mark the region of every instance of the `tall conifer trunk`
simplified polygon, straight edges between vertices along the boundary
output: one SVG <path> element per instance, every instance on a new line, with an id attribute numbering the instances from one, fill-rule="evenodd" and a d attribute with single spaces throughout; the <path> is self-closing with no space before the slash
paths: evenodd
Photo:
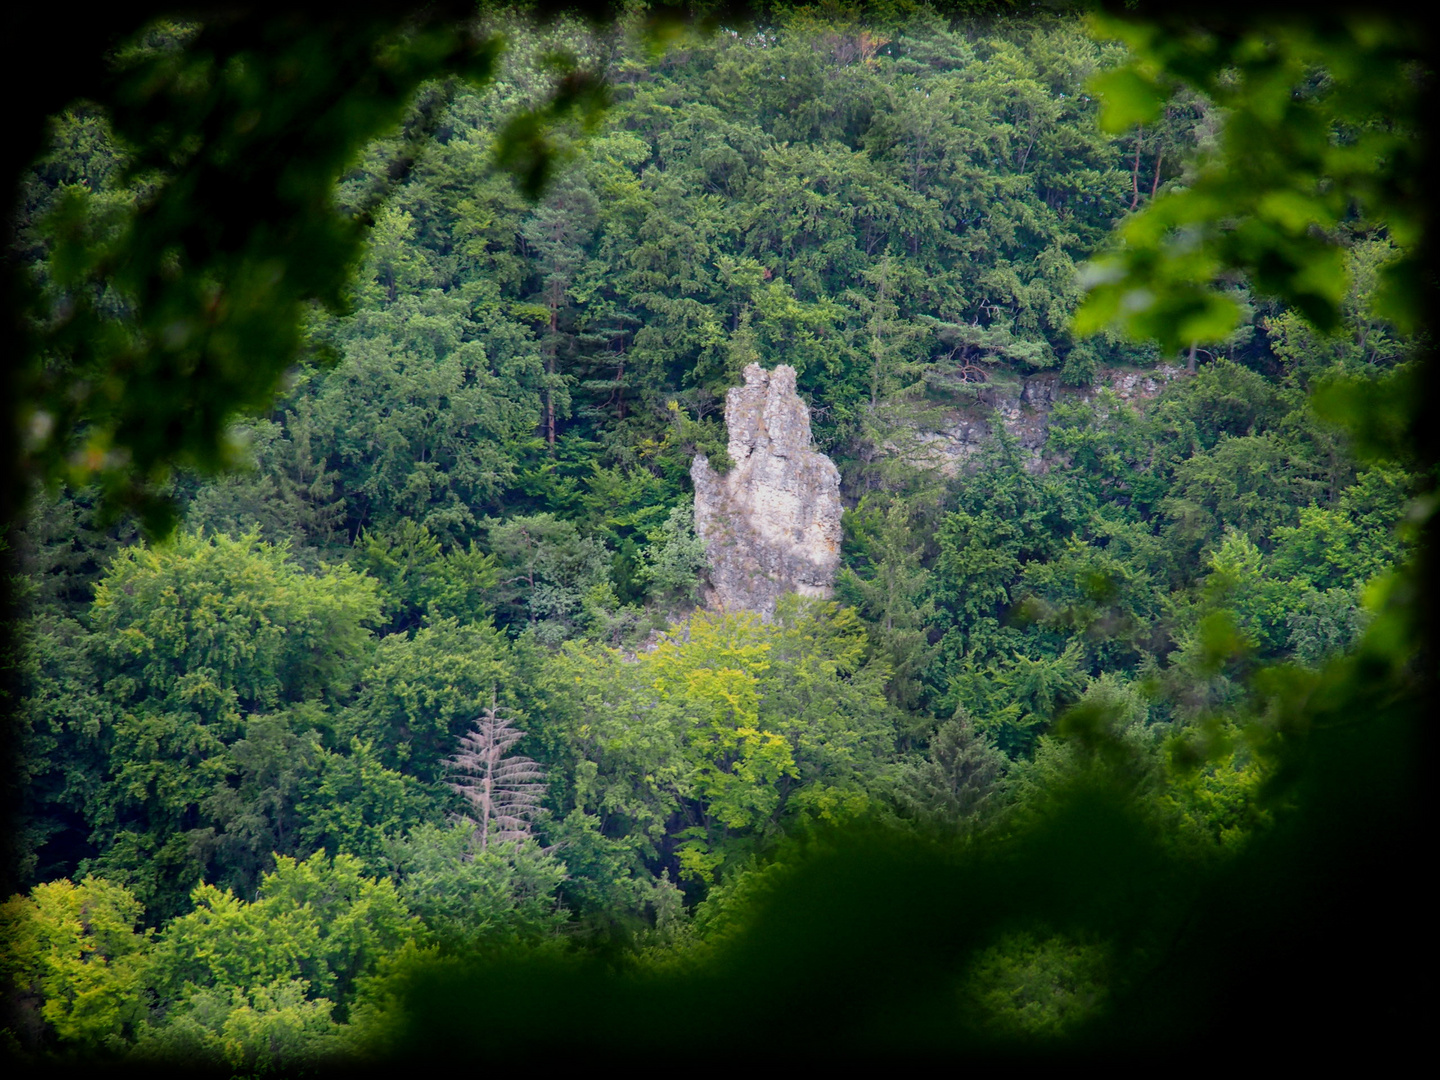
<path id="1" fill-rule="evenodd" d="M 553 386 L 556 369 L 556 354 L 558 347 L 558 321 L 559 299 L 556 295 L 557 289 L 552 287 L 550 299 L 550 338 L 546 358 L 547 384 L 545 398 L 545 418 L 546 436 L 549 452 L 553 457 L 556 438 L 555 431 L 555 415 Z"/>

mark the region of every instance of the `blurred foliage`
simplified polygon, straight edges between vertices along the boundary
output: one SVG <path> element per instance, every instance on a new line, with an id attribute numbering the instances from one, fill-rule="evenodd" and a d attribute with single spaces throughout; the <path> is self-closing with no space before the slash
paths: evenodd
<path id="1" fill-rule="evenodd" d="M 464 77 L 484 79 L 493 64 L 496 42 L 472 39 L 435 9 L 428 22 L 408 30 L 372 16 L 333 24 L 298 13 L 289 19 L 214 18 L 203 24 L 157 23 L 107 57 L 108 80 L 100 90 L 130 199 L 101 209 L 83 185 L 63 188 L 38 226 L 49 251 L 47 276 L 33 302 L 20 429 L 28 434 L 28 470 L 45 479 L 99 483 L 109 503 L 139 509 L 152 531 L 168 532 L 167 506 L 152 490 L 174 464 L 214 471 L 227 461 L 222 434 L 234 412 L 266 406 L 302 347 L 301 316 L 311 301 L 341 308 L 345 279 L 361 252 L 361 221 L 336 211 L 332 183 L 362 146 L 404 117 L 405 103 L 420 82 L 452 70 Z"/>
<path id="2" fill-rule="evenodd" d="M 1123 39 L 1134 57 L 1129 64 L 1096 77 L 1093 87 L 1103 100 L 1101 123 L 1112 132 L 1154 121 L 1182 84 L 1199 92 L 1224 111 L 1225 121 L 1215 147 L 1195 164 L 1184 182 L 1121 224 L 1117 253 L 1098 259 L 1086 270 L 1091 291 L 1076 320 L 1083 333 L 1117 321 L 1133 334 L 1158 340 L 1166 351 L 1224 339 L 1239 319 L 1235 303 L 1215 288 L 1222 276 L 1240 271 L 1256 289 L 1281 298 L 1322 334 L 1338 329 L 1350 279 L 1339 237 L 1352 233 L 1394 243 L 1396 250 L 1378 271 L 1374 309 L 1405 332 L 1417 331 L 1426 315 L 1419 279 L 1429 200 L 1420 178 L 1428 58 L 1425 35 L 1417 23 L 1377 11 L 1315 11 L 1299 19 L 1278 14 L 1245 19 L 1195 20 L 1187 9 L 1151 10 L 1147 5 L 1136 18 L 1117 7 L 1090 17 L 1095 34 Z"/>
<path id="3" fill-rule="evenodd" d="M 263 11 L 203 10 L 198 22 L 162 18 L 109 47 L 91 96 L 73 107 L 114 149 L 97 174 L 59 185 L 23 226 L 24 241 L 47 255 L 40 279 L 19 278 L 26 323 L 15 420 L 22 435 L 21 473 L 49 483 L 99 486 L 106 511 L 134 511 L 154 535 L 165 535 L 174 523 L 174 506 L 162 488 L 176 467 L 214 473 L 235 463 L 238 450 L 225 437 L 233 418 L 268 407 L 297 359 L 329 355 L 305 335 L 304 316 L 317 304 L 334 311 L 348 310 L 347 285 L 386 196 L 411 169 L 457 86 L 491 80 L 504 37 L 481 31 L 469 3 L 442 3 L 397 10 L 362 5 L 343 14 L 302 5 L 279 17 Z M 518 112 L 498 138 L 497 165 L 516 174 L 523 192 L 536 199 L 561 153 L 552 131 L 574 115 L 592 128 L 607 102 L 602 78 L 560 55 L 552 64 L 553 91 L 536 107 Z M 400 151 L 354 205 L 336 205 L 333 184 L 373 140 L 398 128 Z M 95 181 L 111 177 L 111 191 L 97 197 Z"/>

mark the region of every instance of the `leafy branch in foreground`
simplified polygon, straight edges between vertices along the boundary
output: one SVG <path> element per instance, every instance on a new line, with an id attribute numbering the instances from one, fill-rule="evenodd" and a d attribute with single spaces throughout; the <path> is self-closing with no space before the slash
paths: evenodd
<path id="1" fill-rule="evenodd" d="M 1381 271 L 1376 312 L 1411 333 L 1423 318 L 1418 246 L 1428 215 L 1419 132 L 1426 103 L 1424 35 L 1404 19 L 1366 17 L 1357 12 L 1294 20 L 1256 20 L 1242 26 L 1200 27 L 1178 13 L 1093 18 L 1093 31 L 1125 41 L 1135 59 L 1094 79 L 1093 88 L 1103 99 L 1101 124 L 1115 133 L 1153 120 L 1183 83 L 1206 95 L 1227 115 L 1217 150 L 1200 160 L 1186 181 L 1161 194 L 1117 229 L 1118 248 L 1086 268 L 1088 296 L 1075 318 L 1082 335 L 1114 324 L 1136 338 L 1156 338 L 1167 352 L 1225 338 L 1237 323 L 1239 308 L 1217 285 L 1239 271 L 1262 293 L 1280 298 L 1324 332 L 1338 327 L 1347 290 L 1344 234 L 1381 231 L 1404 252 Z"/>
<path id="2" fill-rule="evenodd" d="M 99 75 L 84 85 L 82 106 L 114 134 L 123 199 L 99 198 L 83 184 L 67 184 L 22 239 L 45 250 L 44 273 L 19 278 L 16 394 L 20 478 L 100 488 L 105 512 L 135 512 L 151 535 L 168 535 L 177 510 L 164 488 L 176 467 L 213 475 L 235 467 L 243 455 L 227 434 L 236 416 L 269 408 L 296 362 L 327 351 L 306 337 L 305 318 L 317 305 L 336 312 L 348 309 L 347 287 L 382 202 L 411 171 L 461 81 L 476 87 L 492 82 L 505 36 L 477 28 L 474 3 L 447 1 L 327 15 L 302 8 L 275 19 L 267 12 L 201 11 L 201 23 L 152 22 L 105 56 Z M 575 120 L 592 129 L 608 102 L 603 78 L 557 62 L 548 98 L 512 117 L 495 145 L 496 164 L 515 175 L 527 196 L 538 198 L 559 152 L 551 128 Z M 337 205 L 333 185 L 376 139 L 399 128 L 397 155 L 357 208 Z"/>

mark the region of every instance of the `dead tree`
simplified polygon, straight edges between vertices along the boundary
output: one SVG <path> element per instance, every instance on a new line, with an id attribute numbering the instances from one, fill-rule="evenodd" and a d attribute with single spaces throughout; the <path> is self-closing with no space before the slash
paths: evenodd
<path id="1" fill-rule="evenodd" d="M 520 755 L 506 755 L 525 735 L 500 716 L 493 703 L 483 712 L 471 732 L 461 738 L 459 749 L 447 762 L 451 773 L 460 777 L 448 785 L 466 798 L 472 809 L 471 820 L 483 852 L 491 842 L 522 841 L 530 836 L 530 819 L 536 814 L 545 791 L 544 776 L 538 762 Z"/>

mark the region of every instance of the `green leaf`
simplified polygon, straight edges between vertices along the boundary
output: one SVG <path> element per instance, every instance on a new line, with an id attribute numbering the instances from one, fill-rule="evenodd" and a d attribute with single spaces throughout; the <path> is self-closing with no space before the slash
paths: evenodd
<path id="1" fill-rule="evenodd" d="M 1135 125 L 1153 122 L 1169 95 L 1153 78 L 1147 77 L 1134 64 L 1097 75 L 1090 80 L 1089 90 L 1102 100 L 1100 123 L 1102 129 L 1112 133 L 1121 133 Z"/>

